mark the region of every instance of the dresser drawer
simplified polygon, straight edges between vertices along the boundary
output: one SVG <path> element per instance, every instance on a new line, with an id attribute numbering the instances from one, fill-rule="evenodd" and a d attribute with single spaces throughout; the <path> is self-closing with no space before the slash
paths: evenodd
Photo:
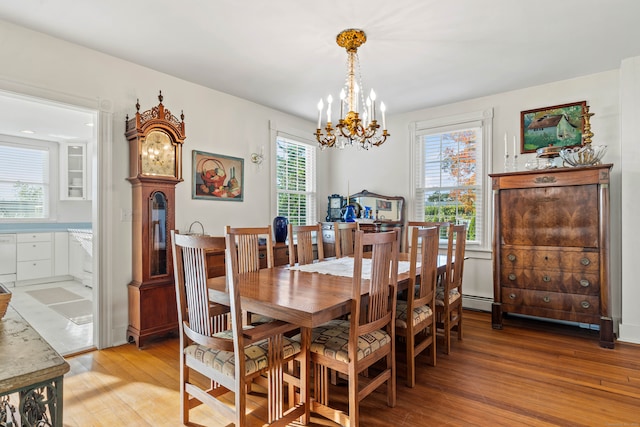
<path id="1" fill-rule="evenodd" d="M 51 259 L 52 253 L 52 242 L 41 242 L 35 241 L 28 243 L 17 243 L 17 261 L 23 261 L 40 260 Z"/>
<path id="2" fill-rule="evenodd" d="M 225 268 L 225 251 L 211 251 L 207 253 L 206 257 L 207 263 L 207 277 L 210 278 L 222 276 L 226 275 Z"/>
<path id="3" fill-rule="evenodd" d="M 501 286 L 523 289 L 529 289 L 573 294 L 590 295 L 598 296 L 600 290 L 598 274 L 590 274 L 538 269 L 504 269 L 501 273 Z"/>
<path id="4" fill-rule="evenodd" d="M 17 281 L 25 280 L 29 280 L 43 278 L 52 276 L 52 267 L 51 260 L 35 260 L 31 261 L 21 261 L 17 262 Z"/>
<path id="5" fill-rule="evenodd" d="M 512 288 L 505 288 L 502 288 L 502 300 L 504 305 L 517 307 L 520 306 L 566 312 L 570 312 L 588 315 L 597 315 L 599 312 L 599 296 L 569 294 L 553 292 Z"/>
<path id="6" fill-rule="evenodd" d="M 501 251 L 501 263 L 503 267 L 507 269 L 522 268 L 532 268 L 546 270 L 553 270 L 597 273 L 599 270 L 599 253 L 594 251 L 585 251 L 572 248 L 527 249 L 518 247 L 503 247 Z"/>

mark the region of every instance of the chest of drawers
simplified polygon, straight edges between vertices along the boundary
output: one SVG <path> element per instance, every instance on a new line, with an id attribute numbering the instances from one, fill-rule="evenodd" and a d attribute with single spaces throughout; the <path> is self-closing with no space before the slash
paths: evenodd
<path id="1" fill-rule="evenodd" d="M 609 175 L 611 164 L 584 168 L 564 168 L 544 171 L 491 174 L 494 205 L 493 265 L 494 269 L 494 302 L 492 306 L 492 323 L 494 328 L 501 329 L 503 313 L 517 313 L 546 318 L 600 325 L 600 346 L 610 348 L 614 346 L 613 324 L 610 314 L 609 279 Z"/>

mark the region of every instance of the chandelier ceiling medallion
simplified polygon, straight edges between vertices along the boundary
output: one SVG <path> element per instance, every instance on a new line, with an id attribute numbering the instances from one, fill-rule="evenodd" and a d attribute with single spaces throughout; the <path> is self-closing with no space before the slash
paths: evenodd
<path id="1" fill-rule="evenodd" d="M 333 98 L 330 94 L 327 98 L 326 123 L 323 134 L 322 120 L 324 105 L 322 98 L 318 104 L 318 125 L 315 134 L 321 149 L 332 147 L 342 148 L 353 145 L 365 149 L 383 144 L 389 135 L 386 128 L 385 117 L 385 106 L 382 101 L 379 108 L 382 115 L 382 130 L 380 134 L 376 114 L 376 95 L 372 88 L 366 100 L 364 98 L 357 49 L 367 41 L 364 31 L 357 29 L 346 29 L 336 36 L 336 41 L 338 45 L 345 48 L 348 54 L 348 69 L 345 87 L 340 91 L 340 113 L 335 130 L 332 124 L 332 106 Z M 356 67 L 358 75 L 358 81 L 356 81 Z"/>

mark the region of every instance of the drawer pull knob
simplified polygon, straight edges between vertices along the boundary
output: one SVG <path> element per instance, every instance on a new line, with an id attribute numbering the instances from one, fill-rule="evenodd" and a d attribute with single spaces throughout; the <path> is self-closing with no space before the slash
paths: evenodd
<path id="1" fill-rule="evenodd" d="M 543 277 L 543 281 L 545 282 L 549 282 L 551 281 L 551 277 L 547 275 L 544 275 Z"/>
<path id="2" fill-rule="evenodd" d="M 584 257 L 582 259 L 581 257 L 580 263 L 585 266 L 589 265 L 590 264 L 590 260 L 588 258 Z"/>
<path id="3" fill-rule="evenodd" d="M 586 279 L 581 279 L 580 282 L 579 282 L 582 287 L 588 287 L 590 286 L 590 282 Z"/>
<path id="4" fill-rule="evenodd" d="M 581 303 L 581 307 L 585 309 L 591 308 L 590 307 L 590 303 L 587 301 L 582 301 Z"/>
<path id="5" fill-rule="evenodd" d="M 511 293 L 510 292 L 509 297 L 511 300 L 515 300 L 516 299 L 516 295 L 515 293 Z"/>
<path id="6" fill-rule="evenodd" d="M 513 281 L 516 280 L 516 275 L 514 273 L 510 273 L 508 276 L 509 280 Z"/>
<path id="7" fill-rule="evenodd" d="M 516 256 L 513 254 L 509 254 L 507 258 L 508 258 L 508 260 L 513 262 L 514 261 L 516 260 Z"/>
<path id="8" fill-rule="evenodd" d="M 543 300 L 545 303 L 549 303 L 551 300 L 552 299 L 548 296 L 544 296 L 543 299 Z"/>
<path id="9" fill-rule="evenodd" d="M 546 261 L 548 261 L 549 257 L 548 259 L 548 256 L 545 256 L 544 259 Z"/>
<path id="10" fill-rule="evenodd" d="M 261 253 L 259 255 L 259 259 L 264 259 L 266 255 L 267 254 Z"/>

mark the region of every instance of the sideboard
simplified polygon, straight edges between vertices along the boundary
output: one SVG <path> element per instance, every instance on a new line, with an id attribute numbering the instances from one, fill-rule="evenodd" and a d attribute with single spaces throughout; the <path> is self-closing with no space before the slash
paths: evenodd
<path id="1" fill-rule="evenodd" d="M 614 348 L 613 322 L 611 317 L 609 271 L 609 180 L 611 164 L 578 168 L 562 168 L 537 171 L 491 174 L 494 208 L 493 265 L 494 299 L 492 306 L 492 327 L 502 330 L 503 313 L 515 313 L 565 321 L 599 325 L 601 347 Z"/>

